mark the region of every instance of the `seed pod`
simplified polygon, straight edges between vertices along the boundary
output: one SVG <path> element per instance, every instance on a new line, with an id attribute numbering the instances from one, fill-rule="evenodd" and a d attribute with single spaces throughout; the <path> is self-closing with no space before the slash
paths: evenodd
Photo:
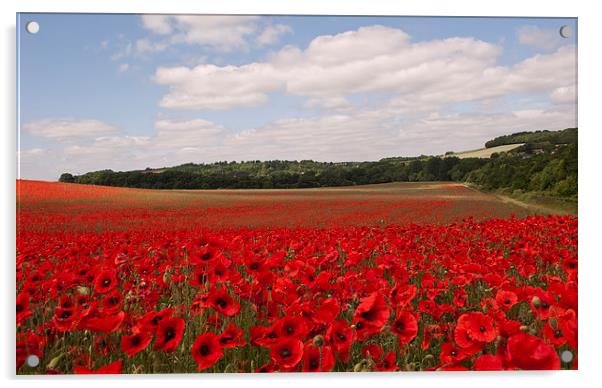
<path id="1" fill-rule="evenodd" d="M 55 369 L 58 365 L 60 361 L 63 358 L 64 354 L 65 353 L 62 353 L 52 359 L 47 365 L 46 368 L 49 369 Z"/>
<path id="2" fill-rule="evenodd" d="M 316 335 L 313 339 L 313 344 L 318 347 L 321 347 L 324 343 L 324 338 L 320 335 Z"/>
<path id="3" fill-rule="evenodd" d="M 532 305 L 536 307 L 540 307 L 542 303 L 540 298 L 536 296 L 534 296 L 531 301 Z"/>

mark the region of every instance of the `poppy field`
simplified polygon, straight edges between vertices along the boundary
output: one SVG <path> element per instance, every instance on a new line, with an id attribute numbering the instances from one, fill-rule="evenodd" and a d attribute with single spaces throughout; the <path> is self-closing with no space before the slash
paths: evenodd
<path id="1" fill-rule="evenodd" d="M 18 374 L 312 372 L 421 371 L 578 369 L 577 216 L 540 214 L 455 183 L 406 183 L 326 189 L 178 191 L 145 190 L 30 181 L 17 181 L 16 318 L 16 370 Z M 39 367 L 30 367 L 25 360 L 32 355 L 39 357 Z M 564 351 L 571 351 L 572 360 L 560 359 Z"/>

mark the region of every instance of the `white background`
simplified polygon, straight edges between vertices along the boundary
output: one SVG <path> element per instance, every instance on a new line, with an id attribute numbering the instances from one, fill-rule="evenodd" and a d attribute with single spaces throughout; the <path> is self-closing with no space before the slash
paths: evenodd
<path id="1" fill-rule="evenodd" d="M 601 146 L 602 85 L 600 74 L 602 67 L 600 56 L 602 21 L 593 1 L 550 0 L 538 2 L 522 0 L 476 1 L 462 0 L 408 0 L 395 2 L 384 0 L 232 0 L 211 1 L 171 0 L 166 1 L 106 0 L 2 0 L 0 4 L 1 38 L 0 64 L 3 90 L 0 96 L 2 110 L 0 131 L 2 135 L 2 190 L 0 234 L 2 250 L 2 279 L 1 318 L 2 334 L 0 356 L 1 378 L 11 386 L 64 387 L 68 386 L 105 387 L 109 384 L 116 387 L 141 384 L 151 387 L 164 387 L 169 384 L 184 386 L 214 385 L 277 386 L 335 385 L 343 388 L 390 385 L 408 385 L 458 387 L 539 386 L 573 388 L 600 384 L 602 344 L 600 340 L 602 331 L 600 262 L 601 258 L 602 228 L 599 202 L 602 159 Z M 468 16 L 547 16 L 579 18 L 579 209 L 579 257 L 580 265 L 579 306 L 579 372 L 429 373 L 377 374 L 281 375 L 182 375 L 103 377 L 54 376 L 39 378 L 15 377 L 14 297 L 16 139 L 15 24 L 16 12 L 205 13 L 270 14 L 393 15 Z"/>

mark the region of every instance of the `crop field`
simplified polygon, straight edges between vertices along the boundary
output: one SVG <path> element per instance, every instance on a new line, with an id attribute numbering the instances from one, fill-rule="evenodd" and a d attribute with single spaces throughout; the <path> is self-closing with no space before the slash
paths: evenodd
<path id="1" fill-rule="evenodd" d="M 577 369 L 577 360 L 577 217 L 542 214 L 455 183 L 403 183 L 318 189 L 179 191 L 146 190 L 31 181 L 17 181 L 16 323 L 17 327 L 16 367 L 19 374 L 122 373 L 400 371 L 555 369 Z M 31 354 L 40 357 L 40 366 L 34 369 L 24 362 Z M 568 362 L 559 356 L 568 350 L 574 356 Z"/>

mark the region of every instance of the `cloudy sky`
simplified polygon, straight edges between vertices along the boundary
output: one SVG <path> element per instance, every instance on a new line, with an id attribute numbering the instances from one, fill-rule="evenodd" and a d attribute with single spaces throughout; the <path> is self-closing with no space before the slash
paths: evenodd
<path id="1" fill-rule="evenodd" d="M 363 17 L 301 17 L 20 14 L 19 19 L 19 162 L 21 179 L 57 180 L 62 172 L 80 173 L 102 169 L 125 170 L 224 160 L 311 159 L 323 161 L 355 161 L 476 149 L 493 137 L 522 130 L 559 129 L 576 126 L 576 19 Z M 38 34 L 26 34 L 23 26 L 33 19 L 41 25 Z M 572 26 L 572 37 L 563 39 L 558 32 L 562 25 Z"/>

